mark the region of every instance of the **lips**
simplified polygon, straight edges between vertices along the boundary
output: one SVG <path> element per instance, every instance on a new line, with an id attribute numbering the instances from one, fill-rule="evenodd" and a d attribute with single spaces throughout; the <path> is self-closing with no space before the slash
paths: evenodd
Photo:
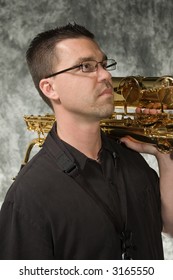
<path id="1" fill-rule="evenodd" d="M 102 91 L 99 95 L 99 96 L 108 95 L 113 95 L 113 91 L 112 88 L 106 88 L 106 89 Z"/>

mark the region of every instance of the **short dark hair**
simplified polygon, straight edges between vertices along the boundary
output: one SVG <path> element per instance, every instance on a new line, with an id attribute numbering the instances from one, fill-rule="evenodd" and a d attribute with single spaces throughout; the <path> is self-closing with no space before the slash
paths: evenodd
<path id="1" fill-rule="evenodd" d="M 88 30 L 84 27 L 74 23 L 73 24 L 69 23 L 69 24 L 49 30 L 43 32 L 39 34 L 32 40 L 26 53 L 26 58 L 27 62 L 34 84 L 40 95 L 47 104 L 52 108 L 52 105 L 50 101 L 42 92 L 39 87 L 40 80 L 54 72 L 54 62 L 57 61 L 57 54 L 55 59 L 55 47 L 57 43 L 65 39 L 85 37 L 89 38 L 94 40 L 94 35 Z"/>

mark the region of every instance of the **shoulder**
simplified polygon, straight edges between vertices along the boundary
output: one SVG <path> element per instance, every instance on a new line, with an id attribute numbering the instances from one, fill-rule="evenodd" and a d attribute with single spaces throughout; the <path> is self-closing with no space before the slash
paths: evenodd
<path id="1" fill-rule="evenodd" d="M 108 147 L 117 153 L 121 158 L 126 157 L 131 158 L 132 156 L 139 159 L 143 158 L 139 153 L 133 150 L 128 148 L 125 144 L 121 143 L 121 140 L 118 138 L 114 138 L 110 136 L 107 134 L 102 134 L 103 140 L 104 145 Z"/>
<path id="2" fill-rule="evenodd" d="M 25 202 L 23 205 L 24 206 L 26 202 L 31 201 L 31 205 L 33 203 L 36 205 L 38 201 L 43 203 L 46 201 L 46 197 L 50 197 L 52 193 L 62 192 L 66 185 L 69 185 L 69 179 L 58 167 L 55 160 L 43 147 L 19 172 L 15 179 L 15 180 L 9 189 L 6 196 L 5 200 L 17 203 Z M 61 187 L 64 186 L 64 188 Z"/>
<path id="3" fill-rule="evenodd" d="M 149 165 L 147 161 L 145 159 L 140 153 L 133 150 L 129 148 L 123 143 L 122 144 L 118 138 L 117 140 L 112 138 L 107 135 L 103 136 L 105 137 L 107 144 L 116 154 L 122 164 L 123 167 L 128 169 L 129 170 L 134 170 L 137 174 L 138 170 L 140 174 L 142 172 L 147 173 L 145 172 L 153 173 L 153 174 L 156 173 Z M 153 175 L 155 176 L 157 174 Z"/>

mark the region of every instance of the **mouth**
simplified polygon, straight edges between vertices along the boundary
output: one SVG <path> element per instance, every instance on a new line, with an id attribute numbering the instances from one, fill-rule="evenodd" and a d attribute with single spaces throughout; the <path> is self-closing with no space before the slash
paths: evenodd
<path id="1" fill-rule="evenodd" d="M 103 90 L 99 95 L 100 96 L 113 96 L 113 89 L 111 88 L 107 88 Z"/>

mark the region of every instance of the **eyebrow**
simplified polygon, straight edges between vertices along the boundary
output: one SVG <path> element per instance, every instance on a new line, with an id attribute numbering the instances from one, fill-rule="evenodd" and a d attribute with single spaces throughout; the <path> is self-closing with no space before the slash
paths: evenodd
<path id="1" fill-rule="evenodd" d="M 75 64 L 76 64 L 76 65 L 86 61 L 95 60 L 96 61 L 95 57 L 93 56 L 90 56 L 86 57 L 82 57 L 78 58 L 78 59 Z M 102 60 L 106 60 L 107 58 L 107 57 L 103 52 L 103 56 Z"/>

